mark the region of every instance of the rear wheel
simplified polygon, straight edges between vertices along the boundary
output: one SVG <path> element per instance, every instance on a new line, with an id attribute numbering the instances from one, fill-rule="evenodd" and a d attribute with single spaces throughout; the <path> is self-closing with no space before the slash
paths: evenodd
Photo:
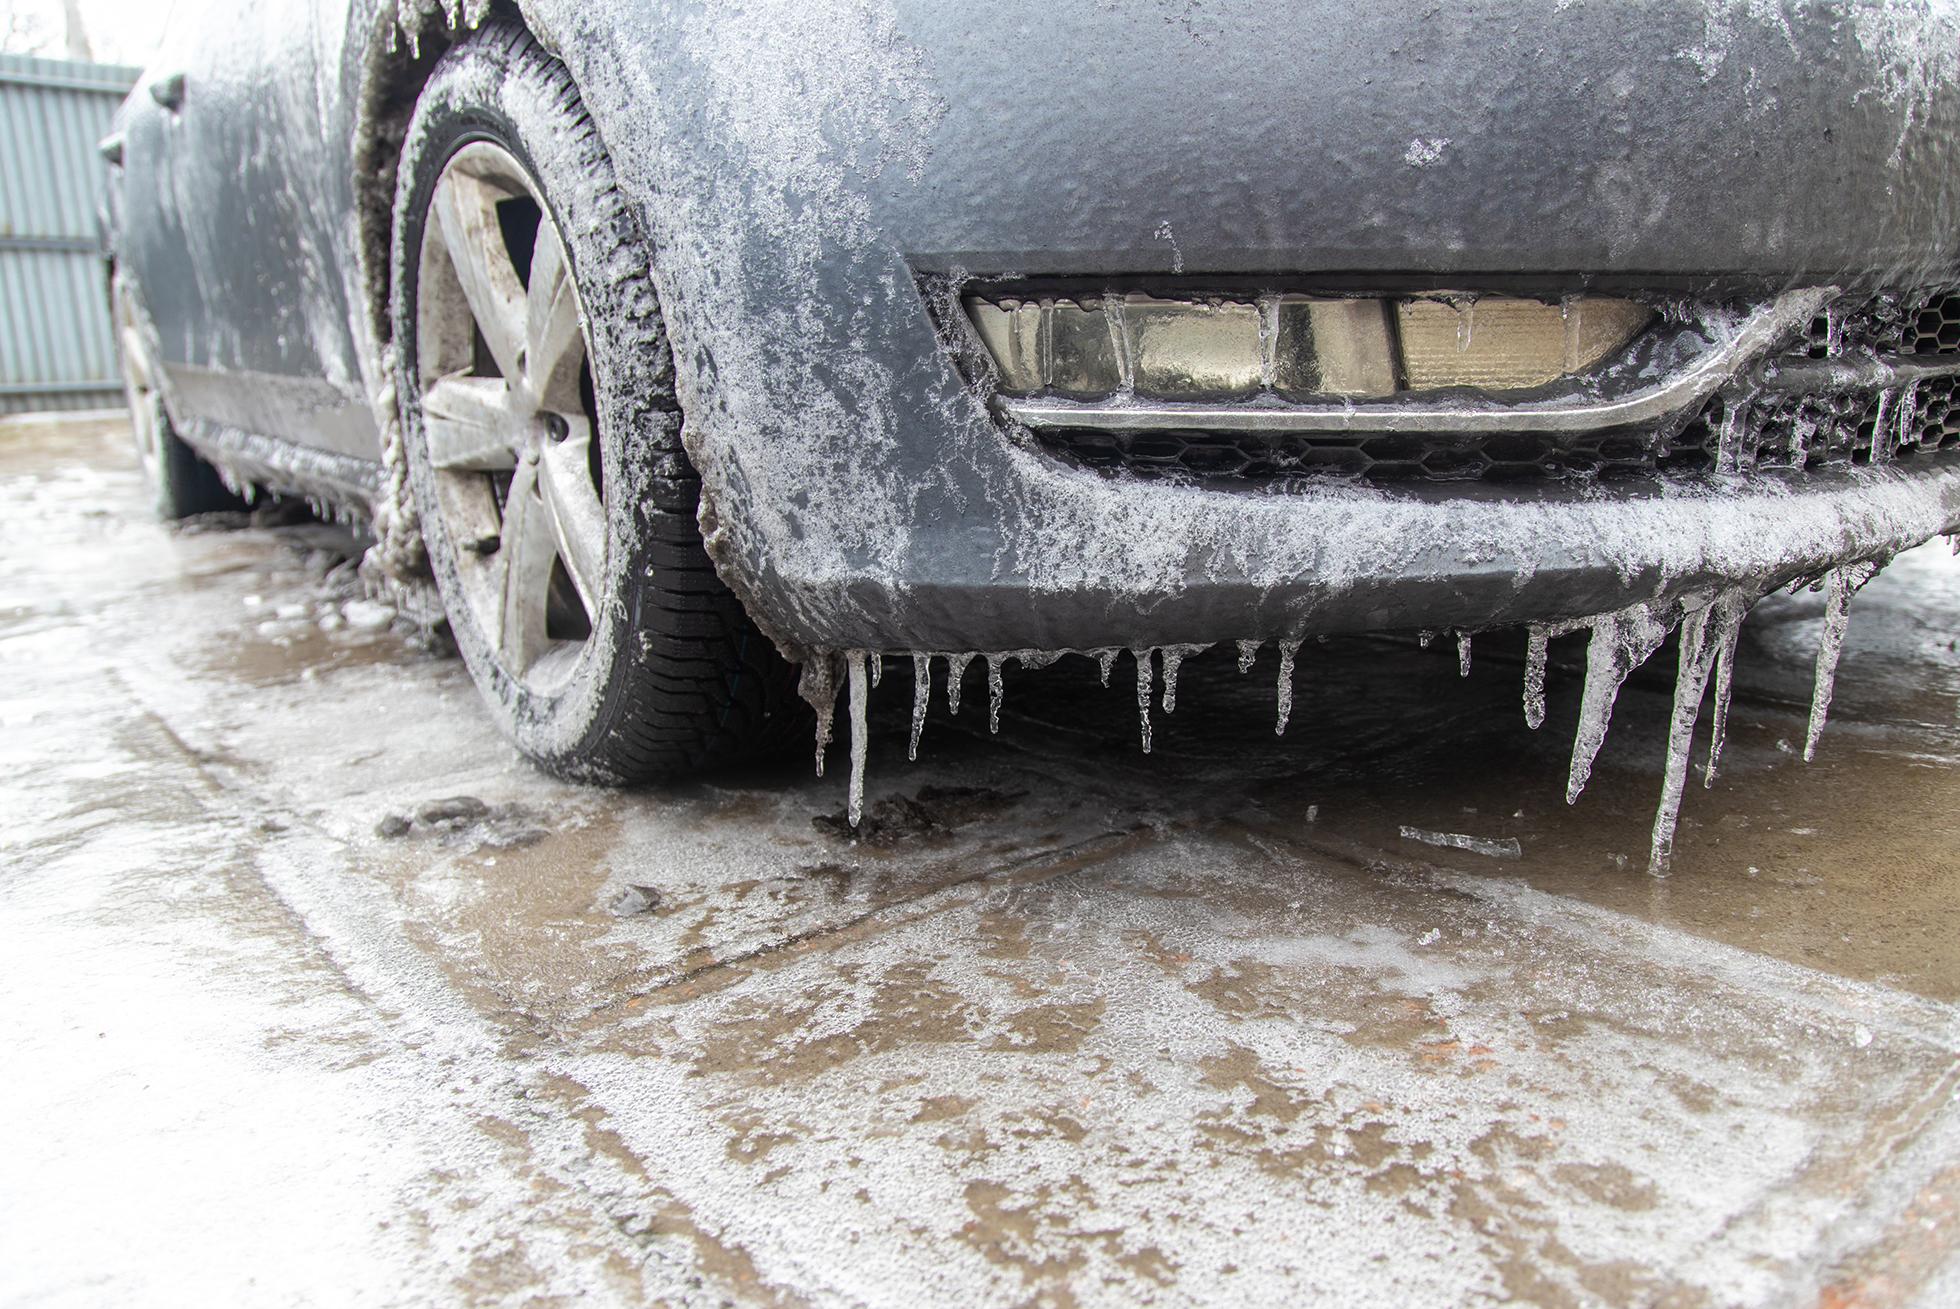
<path id="1" fill-rule="evenodd" d="M 646 242 L 567 72 L 517 28 L 493 24 L 443 57 L 418 103 L 403 146 L 395 221 L 393 319 L 406 454 L 425 541 L 459 648 L 483 694 L 520 750 L 552 770 L 578 778 L 627 782 L 732 761 L 779 743 L 800 717 L 788 668 L 713 574 L 697 529 L 698 481 L 682 450 L 671 361 L 650 279 Z"/>
<path id="2" fill-rule="evenodd" d="M 158 385 L 158 367 L 151 349 L 134 288 L 120 275 L 112 281 L 112 307 L 124 385 L 137 454 L 152 489 L 156 512 L 165 519 L 178 519 L 201 513 L 243 509 L 244 501 L 225 486 L 214 468 L 200 458 L 174 433 Z"/>

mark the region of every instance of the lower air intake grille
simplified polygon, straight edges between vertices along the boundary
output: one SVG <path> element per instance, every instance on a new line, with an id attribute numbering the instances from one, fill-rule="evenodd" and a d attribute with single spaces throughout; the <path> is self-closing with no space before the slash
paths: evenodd
<path id="1" fill-rule="evenodd" d="M 1103 473 L 1216 485 L 1284 483 L 1325 479 L 1377 482 L 1532 482 L 1713 471 L 1729 410 L 1719 396 L 1673 434 L 1623 430 L 1556 438 L 1538 434 L 1279 434 L 1173 430 L 1120 431 L 1086 428 L 1039 429 L 1033 435 L 1044 447 L 1071 464 Z M 1733 417 L 1732 434 L 1738 467 L 1788 470 L 1870 462 L 1879 459 L 1960 449 L 1960 380 L 1937 377 L 1885 396 L 1857 391 L 1768 398 L 1751 402 Z M 1790 355 L 1817 360 L 1856 350 L 1923 356 L 1960 356 L 1960 291 L 1908 298 L 1882 297 L 1818 316 Z"/>

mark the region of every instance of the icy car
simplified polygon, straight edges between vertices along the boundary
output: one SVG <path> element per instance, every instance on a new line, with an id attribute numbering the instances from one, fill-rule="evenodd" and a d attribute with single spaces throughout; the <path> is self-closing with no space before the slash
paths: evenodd
<path id="1" fill-rule="evenodd" d="M 1960 524 L 1960 25 L 1950 4 L 1495 3 L 1445 9 L 1293 2 L 1056 4 L 1049 0 L 465 5 L 214 1 L 130 97 L 108 142 L 113 291 L 137 429 L 166 515 L 258 491 L 308 498 L 372 522 L 371 575 L 409 597 L 429 581 L 488 707 L 523 752 L 561 774 L 614 781 L 690 772 L 779 743 L 848 695 L 861 777 L 864 703 L 881 660 L 910 656 L 919 702 L 973 662 L 1041 664 L 1069 651 L 1135 666 L 1147 736 L 1151 686 L 1194 649 L 1231 642 L 1287 679 L 1301 640 L 1329 632 L 1532 627 L 1526 711 L 1541 713 L 1545 641 L 1583 626 L 1594 633 L 1573 785 L 1582 784 L 1620 679 L 1679 626 L 1688 730 L 1751 602 L 1777 586 L 1828 584 L 1835 632 L 1854 587 L 1892 554 Z"/>

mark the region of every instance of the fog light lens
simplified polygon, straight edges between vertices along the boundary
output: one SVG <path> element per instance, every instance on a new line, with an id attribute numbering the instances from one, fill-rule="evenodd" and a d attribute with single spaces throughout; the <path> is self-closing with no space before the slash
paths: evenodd
<path id="1" fill-rule="evenodd" d="M 1165 399 L 1214 399 L 1247 397 L 1260 389 L 1264 376 L 1261 315 L 1257 303 L 1181 301 L 1131 295 L 1124 300 L 1123 311 L 1130 348 L 1134 387 L 1139 394 Z"/>
<path id="2" fill-rule="evenodd" d="M 1083 299 L 968 298 L 966 309 L 995 366 L 998 389 L 1011 396 L 1051 395 L 1093 400 L 1130 392 L 1153 399 L 1195 402 L 1277 397 L 1289 400 L 1382 398 L 1402 393 L 1465 387 L 1500 393 L 1532 389 L 1591 369 L 1627 345 L 1653 316 L 1637 302 L 1583 296 L 1556 303 L 1509 297 L 1400 299 L 1287 295 L 1175 299 L 1132 294 Z"/>
<path id="3" fill-rule="evenodd" d="M 1450 301 L 1427 299 L 1402 301 L 1397 310 L 1404 373 L 1408 390 L 1472 387 L 1495 392 L 1534 388 L 1586 370 L 1626 344 L 1652 315 L 1644 306 L 1621 300 L 1585 296 L 1558 303 L 1499 297 Z"/>

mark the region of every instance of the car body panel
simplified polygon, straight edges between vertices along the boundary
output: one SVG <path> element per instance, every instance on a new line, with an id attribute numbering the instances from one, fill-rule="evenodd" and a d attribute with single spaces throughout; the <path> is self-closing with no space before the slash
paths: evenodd
<path id="1" fill-rule="evenodd" d="M 998 420 L 949 343 L 946 295 L 964 279 L 1052 274 L 1129 278 L 1280 277 L 1357 285 L 1640 287 L 1715 303 L 1798 285 L 1921 286 L 1960 271 L 1960 25 L 1950 4 L 1770 8 L 1707 0 L 1626 8 L 1518 0 L 1447 11 L 1237 0 L 1207 6 L 793 2 L 590 4 L 526 0 L 524 20 L 568 66 L 653 239 L 711 555 L 758 621 L 785 650 L 1082 648 L 1301 635 L 1353 627 L 1467 626 L 1578 615 L 1738 577 L 1794 576 L 1845 558 L 1883 554 L 1960 521 L 1948 471 L 1852 470 L 1841 478 L 1694 482 L 1621 495 L 1582 485 L 1523 492 L 1330 486 L 1289 494 L 1125 482 L 1062 466 Z M 232 35 L 260 75 L 208 72 L 232 127 L 176 156 L 175 190 L 156 201 L 185 232 L 179 273 L 127 246 L 181 365 L 240 376 L 323 381 L 334 397 L 388 399 L 372 258 L 360 258 L 355 170 L 377 80 L 448 38 L 442 10 L 307 10 L 301 22 L 241 22 Z M 378 454 L 378 437 L 325 433 L 320 409 L 281 401 L 263 433 L 342 455 Z M 260 201 L 271 215 L 243 232 L 225 213 Z"/>

